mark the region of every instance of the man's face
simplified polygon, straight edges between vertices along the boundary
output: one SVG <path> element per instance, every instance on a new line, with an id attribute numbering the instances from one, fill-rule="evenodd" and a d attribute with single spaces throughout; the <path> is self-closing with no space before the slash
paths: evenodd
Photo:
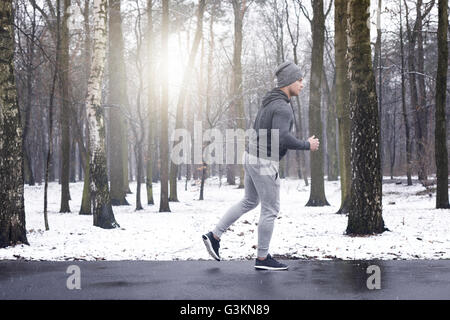
<path id="1" fill-rule="evenodd" d="M 300 79 L 289 85 L 289 91 L 291 96 L 298 96 L 300 92 L 303 88 L 304 87 L 303 83 L 303 79 Z"/>

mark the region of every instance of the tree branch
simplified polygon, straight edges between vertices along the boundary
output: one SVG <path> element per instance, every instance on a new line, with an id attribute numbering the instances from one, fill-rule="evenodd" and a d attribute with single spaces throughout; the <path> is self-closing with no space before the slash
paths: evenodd
<path id="1" fill-rule="evenodd" d="M 312 24 L 312 20 L 310 18 L 308 11 L 304 7 L 300 0 L 297 0 L 297 4 L 298 3 L 301 10 L 304 15 L 310 23 L 311 24 Z"/>
<path id="2" fill-rule="evenodd" d="M 325 14 L 324 18 L 326 19 L 326 18 L 330 11 L 333 3 L 333 0 L 330 0 L 329 6 Z"/>

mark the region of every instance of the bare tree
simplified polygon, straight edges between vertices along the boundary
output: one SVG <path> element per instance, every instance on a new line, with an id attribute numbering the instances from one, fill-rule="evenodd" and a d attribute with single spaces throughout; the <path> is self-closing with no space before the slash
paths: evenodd
<path id="1" fill-rule="evenodd" d="M 439 0 L 438 37 L 438 67 L 436 79 L 436 104 L 435 119 L 436 123 L 435 134 L 435 154 L 437 173 L 436 172 L 437 180 L 436 208 L 450 208 L 448 193 L 448 161 L 446 117 L 446 99 L 447 81 L 448 59 L 447 33 L 448 25 L 447 1 Z"/>
<path id="2" fill-rule="evenodd" d="M 347 230 L 347 234 L 358 235 L 364 235 L 376 233 L 382 233 L 385 229 L 382 214 L 382 181 L 380 164 L 380 137 L 375 77 L 372 66 L 370 40 L 370 29 L 368 25 L 370 0 L 350 0 L 347 7 L 348 17 L 348 55 L 350 86 L 350 109 L 352 122 L 351 131 L 351 159 L 352 177 L 351 200 Z"/>
<path id="3" fill-rule="evenodd" d="M 112 208 L 109 190 L 107 171 L 105 140 L 104 109 L 101 104 L 102 93 L 101 88 L 104 72 L 107 42 L 107 31 L 106 27 L 107 9 L 107 0 L 95 0 L 93 5 L 94 25 L 93 48 L 93 56 L 87 90 L 86 105 L 89 128 L 90 183 L 91 185 L 94 225 L 106 229 L 119 227 L 118 223 L 116 222 Z"/>
<path id="4" fill-rule="evenodd" d="M 308 13 L 306 16 L 310 22 L 311 26 L 312 34 L 311 71 L 310 87 L 309 118 L 309 126 L 310 135 L 316 135 L 317 138 L 322 139 L 321 102 L 321 94 L 323 67 L 324 41 L 325 17 L 323 0 L 312 0 L 313 14 L 313 18 L 310 20 Z M 311 153 L 311 185 L 310 198 L 305 206 L 320 206 L 329 205 L 325 195 L 324 185 L 323 158 L 323 151 L 320 147 L 316 152 Z M 330 6 L 327 11 L 327 15 L 332 3 L 330 0 Z"/>
<path id="5" fill-rule="evenodd" d="M 231 0 L 233 8 L 234 26 L 234 36 L 233 57 L 232 68 L 233 66 L 232 93 L 234 110 L 234 116 L 236 120 L 236 127 L 239 129 L 245 130 L 245 117 L 243 95 L 242 66 L 242 52 L 243 30 L 243 24 L 245 15 L 253 1 L 248 2 L 245 0 Z M 239 171 L 240 181 L 238 188 L 244 188 L 244 170 L 242 165 L 238 165 Z M 237 154 L 237 159 L 241 159 L 243 154 Z M 233 170 L 231 176 L 234 178 L 234 168 Z"/>
<path id="6" fill-rule="evenodd" d="M 33 110 L 34 98 L 33 100 L 35 70 L 38 64 L 36 51 L 37 47 L 36 43 L 38 38 L 42 36 L 43 30 L 39 30 L 38 25 L 40 21 L 38 20 L 35 6 L 32 7 L 32 11 L 30 14 L 28 7 L 27 2 L 17 3 L 17 8 L 15 14 L 17 21 L 18 26 L 24 33 L 26 28 L 28 32 L 25 37 L 19 32 L 17 39 L 17 48 L 19 53 L 20 63 L 26 71 L 26 78 L 24 82 L 26 83 L 26 92 L 24 95 L 24 106 L 21 110 L 23 117 L 23 146 L 24 168 L 24 173 L 25 183 L 28 183 L 30 186 L 35 185 L 35 175 L 30 152 L 32 141 L 32 137 L 30 137 L 31 125 L 31 115 Z M 22 13 L 23 17 L 17 16 Z M 19 96 L 19 105 L 20 103 L 20 94 Z M 20 78 L 20 73 L 17 77 Z"/>
<path id="7" fill-rule="evenodd" d="M 143 157 L 142 153 L 145 134 L 144 118 L 142 113 L 141 100 L 144 87 L 143 73 L 144 67 L 142 61 L 143 36 L 141 24 L 141 10 L 139 5 L 139 1 L 136 1 L 137 17 L 135 24 L 134 31 L 137 44 L 136 55 L 134 59 L 138 76 L 138 80 L 136 102 L 136 113 L 131 113 L 137 115 L 131 117 L 130 125 L 134 136 L 134 152 L 136 163 L 136 210 L 142 210 L 143 208 L 141 202 L 141 186 L 143 174 L 142 170 L 143 168 Z"/>
<path id="8" fill-rule="evenodd" d="M 203 17 L 205 9 L 206 4 L 206 0 L 199 0 L 197 15 L 197 24 L 196 31 L 192 47 L 189 56 L 187 65 L 183 76 L 183 80 L 177 106 L 176 123 L 176 129 L 182 128 L 183 122 L 183 113 L 186 97 L 188 86 L 197 53 L 200 42 L 202 38 L 203 21 Z M 178 201 L 177 188 L 177 181 L 178 165 L 171 161 L 170 180 L 170 194 L 169 201 Z"/>
<path id="9" fill-rule="evenodd" d="M 424 14 L 422 14 L 422 6 L 418 4 L 416 7 L 416 13 L 418 25 L 417 26 L 418 33 L 417 34 L 417 66 L 418 104 L 415 114 L 417 119 L 416 132 L 417 137 L 416 142 L 418 146 L 417 150 L 420 180 L 426 181 L 429 173 L 428 163 L 430 158 L 427 151 L 428 141 L 428 124 L 430 115 L 429 108 L 427 108 L 427 97 L 425 83 L 425 61 L 423 31 L 423 21 L 429 13 L 434 5 L 435 0 L 431 0 L 427 5 Z"/>
<path id="10" fill-rule="evenodd" d="M 431 10 L 434 4 L 434 0 L 432 0 L 422 15 L 421 8 L 423 1 L 421 0 L 417 0 L 416 7 L 417 16 L 412 29 L 409 22 L 409 9 L 407 1 L 405 0 L 404 1 L 406 12 L 406 23 L 408 38 L 408 66 L 410 95 L 410 108 L 414 111 L 415 119 L 415 135 L 416 155 L 418 167 L 418 178 L 423 181 L 427 179 L 425 151 L 427 112 L 425 106 L 418 103 L 424 103 L 424 94 L 421 90 L 421 97 L 419 97 L 417 75 L 417 67 L 415 59 L 415 47 L 418 40 L 418 37 L 422 30 L 422 22 Z M 419 87 L 423 87 L 421 83 Z M 423 56 L 423 51 L 420 52 Z"/>
<path id="11" fill-rule="evenodd" d="M 148 65 L 148 98 L 147 109 L 149 120 L 147 159 L 146 185 L 147 193 L 147 204 L 152 205 L 154 204 L 153 193 L 153 167 L 154 163 L 157 158 L 155 156 L 156 146 L 154 142 L 156 121 L 155 116 L 156 107 L 155 109 L 156 100 L 154 86 L 154 60 L 153 56 L 156 54 L 154 38 L 153 17 L 153 10 L 154 0 L 147 0 L 147 18 L 148 24 L 147 37 L 147 54 L 149 58 Z"/>
<path id="12" fill-rule="evenodd" d="M 295 28 L 292 30 L 289 19 L 290 15 L 289 14 L 290 10 L 287 0 L 285 0 L 286 24 L 287 28 L 291 41 L 293 53 L 294 62 L 297 66 L 299 64 L 297 52 L 298 42 L 299 44 L 300 26 L 300 10 L 301 2 L 298 0 L 293 2 L 294 11 L 295 17 Z M 296 153 L 298 165 L 298 174 L 299 178 L 303 178 L 306 186 L 310 185 L 309 184 L 308 179 L 306 172 L 305 165 L 305 160 L 301 154 L 301 152 L 297 149 Z M 298 121 L 295 121 L 295 127 L 297 134 L 297 138 L 301 139 L 303 134 L 302 121 L 302 110 L 299 96 L 296 96 L 297 109 L 298 115 Z"/>
<path id="13" fill-rule="evenodd" d="M 407 184 L 408 186 L 412 185 L 411 172 L 411 149 L 410 132 L 410 128 L 408 119 L 408 115 L 406 107 L 405 94 L 406 94 L 405 85 L 405 65 L 404 54 L 403 31 L 403 26 L 402 15 L 401 0 L 400 1 L 400 29 L 399 33 L 400 41 L 400 47 L 401 69 L 401 86 L 402 108 L 402 112 L 404 123 L 405 128 L 406 146 L 406 162 L 407 170 L 406 168 L 407 180 Z"/>
<path id="14" fill-rule="evenodd" d="M 326 117 L 327 115 L 326 122 L 327 152 L 327 181 L 336 181 L 338 178 L 338 156 L 337 152 L 336 139 L 336 121 L 335 100 L 335 96 L 336 76 L 334 72 L 333 76 L 332 85 L 331 89 L 324 69 L 323 80 L 324 85 L 325 83 L 326 101 L 327 108 Z"/>
<path id="15" fill-rule="evenodd" d="M 373 64 L 374 71 L 376 79 L 378 79 L 378 85 L 377 94 L 378 98 L 379 118 L 383 120 L 383 100 L 382 73 L 383 69 L 382 52 L 382 39 L 381 20 L 382 0 L 377 0 L 377 11 L 376 15 L 377 19 L 376 21 L 377 35 L 375 46 Z M 383 128 L 384 127 L 380 126 L 380 133 L 381 137 L 380 142 L 381 148 L 380 146 L 381 153 L 380 157 L 381 161 L 381 170 L 383 171 L 384 156 L 383 139 Z"/>
<path id="16" fill-rule="evenodd" d="M 89 19 L 90 13 L 90 0 L 84 0 L 84 9 L 79 8 L 81 9 L 83 14 L 83 25 L 85 37 L 84 40 L 84 71 L 86 84 L 88 83 L 88 79 L 90 70 L 91 62 L 91 40 Z M 91 207 L 90 185 L 89 168 L 89 156 L 87 153 L 90 146 L 86 145 L 86 147 L 84 147 L 85 151 L 83 152 L 85 160 L 83 165 L 84 171 L 84 179 L 82 201 L 79 214 L 82 215 L 88 215 L 92 214 Z M 78 136 L 78 142 L 79 150 L 83 150 L 83 143 L 81 138 L 82 134 L 81 129 Z M 85 112 L 81 112 L 83 123 L 85 123 L 86 114 Z M 88 129 L 88 125 L 85 124 L 85 129 L 86 133 L 85 136 L 89 136 Z M 89 139 L 85 139 L 87 144 L 88 144 Z M 84 110 L 87 108 L 83 104 Z M 85 90 L 87 92 L 87 85 Z"/>
<path id="17" fill-rule="evenodd" d="M 0 248 L 18 244 L 21 243 L 28 244 L 26 233 L 24 199 L 23 163 L 22 148 L 22 128 L 20 116 L 14 72 L 14 28 L 13 7 L 12 0 L 0 1 L 0 115 L 0 181 L 1 185 L 0 192 Z"/>
<path id="18" fill-rule="evenodd" d="M 347 24 L 345 23 L 347 20 L 347 0 L 335 0 L 335 46 L 336 80 L 336 110 L 338 119 L 340 168 L 341 190 L 341 204 L 337 214 L 347 214 L 349 210 L 351 191 L 351 177 L 350 154 L 350 131 L 351 127 L 349 107 L 349 94 L 350 87 L 347 70 L 348 70 L 348 64 L 345 57 L 348 51 L 347 36 Z"/>
<path id="19" fill-rule="evenodd" d="M 70 212 L 69 200 L 70 200 L 69 186 L 70 164 L 70 119 L 69 90 L 69 32 L 68 23 L 70 15 L 69 7 L 71 6 L 71 0 L 64 0 L 64 11 L 61 28 L 61 55 L 60 72 L 58 72 L 61 97 L 61 110 L 60 114 L 61 132 L 61 180 L 61 203 L 60 212 Z"/>
<path id="20" fill-rule="evenodd" d="M 127 110 L 128 100 L 126 85 L 127 81 L 126 75 L 127 75 L 124 58 L 124 44 L 122 28 L 121 5 L 121 0 L 110 0 L 109 7 L 109 33 L 108 42 L 109 46 L 108 53 L 108 66 L 109 84 L 108 88 L 109 122 L 109 140 L 109 150 L 111 159 L 110 164 L 110 172 L 111 188 L 110 192 L 112 205 L 128 205 L 126 198 L 126 191 L 124 175 L 124 166 L 128 165 L 128 161 L 124 163 L 123 152 L 126 147 L 123 143 L 123 137 L 125 134 L 125 114 Z"/>
<path id="21" fill-rule="evenodd" d="M 56 7 L 57 7 L 56 22 L 56 27 L 54 32 L 55 36 L 56 47 L 55 56 L 55 63 L 49 101 L 49 119 L 48 148 L 46 161 L 45 174 L 44 199 L 44 221 L 45 229 L 49 231 L 48 214 L 48 189 L 49 173 L 53 150 L 53 127 L 54 105 L 54 99 L 56 83 L 57 78 L 60 71 L 59 65 L 61 53 L 60 48 L 61 43 L 60 30 L 60 0 L 57 0 Z"/>
<path id="22" fill-rule="evenodd" d="M 160 145 L 160 172 L 161 176 L 160 180 L 161 184 L 160 199 L 160 212 L 170 212 L 168 188 L 168 165 L 169 167 L 168 146 L 169 143 L 168 138 L 168 60 L 167 62 L 168 54 L 169 20 L 169 0 L 164 0 L 162 3 L 162 24 L 161 37 L 162 43 L 161 82 L 161 122 Z"/>

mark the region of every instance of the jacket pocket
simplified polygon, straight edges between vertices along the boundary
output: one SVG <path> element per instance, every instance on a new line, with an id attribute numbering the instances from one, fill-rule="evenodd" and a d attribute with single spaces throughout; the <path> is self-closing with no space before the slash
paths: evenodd
<path id="1" fill-rule="evenodd" d="M 275 166 L 277 165 L 271 164 L 271 166 L 270 164 L 271 168 L 274 172 L 274 179 L 276 182 L 279 177 L 279 175 L 278 168 Z"/>

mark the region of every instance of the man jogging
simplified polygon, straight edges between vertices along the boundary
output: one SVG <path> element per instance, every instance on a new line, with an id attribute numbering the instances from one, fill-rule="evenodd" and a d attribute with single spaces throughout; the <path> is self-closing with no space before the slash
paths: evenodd
<path id="1" fill-rule="evenodd" d="M 216 260 L 220 261 L 219 249 L 221 236 L 227 229 L 232 224 L 245 213 L 255 208 L 261 201 L 261 211 L 258 226 L 258 238 L 257 257 L 255 263 L 255 269 L 278 270 L 285 270 L 289 267 L 273 259 L 269 253 L 269 246 L 273 231 L 274 223 L 279 211 L 280 187 L 280 181 L 278 173 L 278 161 L 273 161 L 271 156 L 271 129 L 278 130 L 279 142 L 279 161 L 285 155 L 288 149 L 317 151 L 319 144 L 319 140 L 313 136 L 306 141 L 297 140 L 290 132 L 293 126 L 294 116 L 293 111 L 290 105 L 290 97 L 298 96 L 303 87 L 303 77 L 298 66 L 291 62 L 287 61 L 279 66 L 275 73 L 277 80 L 277 87 L 267 93 L 257 114 L 253 128 L 256 132 L 256 136 L 250 140 L 250 146 L 244 154 L 244 169 L 245 175 L 244 179 L 245 195 L 241 201 L 229 208 L 213 230 L 202 237 L 209 254 Z M 256 155 L 250 151 L 256 149 Z M 268 136 L 261 138 L 263 133 Z M 259 129 L 266 129 L 262 133 Z"/>

